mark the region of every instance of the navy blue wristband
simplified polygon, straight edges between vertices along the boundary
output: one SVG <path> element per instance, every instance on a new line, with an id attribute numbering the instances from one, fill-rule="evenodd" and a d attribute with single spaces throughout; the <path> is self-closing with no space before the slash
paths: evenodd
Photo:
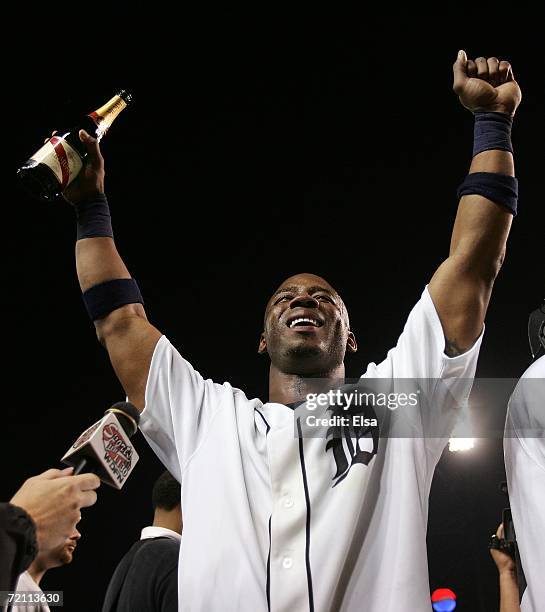
<path id="1" fill-rule="evenodd" d="M 127 304 L 138 303 L 144 304 L 143 299 L 138 286 L 135 280 L 131 279 L 115 279 L 93 286 L 82 294 L 83 300 L 89 316 L 94 321 L 103 318 L 111 312 Z"/>
<path id="2" fill-rule="evenodd" d="M 518 190 L 518 182 L 515 177 L 494 173 L 479 172 L 468 174 L 458 189 L 457 194 L 459 198 L 466 195 L 480 195 L 506 208 L 516 217 L 517 212 Z"/>
<path id="3" fill-rule="evenodd" d="M 105 194 L 97 194 L 92 198 L 79 203 L 75 205 L 77 221 L 77 240 L 95 237 L 109 237 L 113 238 L 113 232 L 109 207 Z"/>
<path id="4" fill-rule="evenodd" d="M 473 156 L 488 150 L 504 150 L 513 153 L 511 137 L 512 118 L 507 114 L 495 112 L 475 112 L 474 137 Z"/>

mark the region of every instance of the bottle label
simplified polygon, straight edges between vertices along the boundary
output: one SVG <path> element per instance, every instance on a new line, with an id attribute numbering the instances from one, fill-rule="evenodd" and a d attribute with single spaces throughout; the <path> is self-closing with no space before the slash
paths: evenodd
<path id="1" fill-rule="evenodd" d="M 33 161 L 47 165 L 53 171 L 61 186 L 61 191 L 78 175 L 83 165 L 82 160 L 78 152 L 65 140 L 56 136 L 52 136 L 31 158 Z"/>
<path id="2" fill-rule="evenodd" d="M 120 112 L 127 107 L 127 103 L 118 95 L 116 95 L 104 105 L 95 111 L 89 114 L 89 115 L 97 125 L 96 135 L 99 142 Z"/>

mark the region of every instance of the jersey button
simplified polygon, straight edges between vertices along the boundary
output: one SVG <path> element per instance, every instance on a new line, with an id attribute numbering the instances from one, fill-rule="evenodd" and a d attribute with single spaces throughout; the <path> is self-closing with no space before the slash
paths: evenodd
<path id="1" fill-rule="evenodd" d="M 287 508 L 292 508 L 294 505 L 294 503 L 292 499 L 288 497 L 288 498 L 285 499 L 284 503 L 284 507 Z"/>
<path id="2" fill-rule="evenodd" d="M 293 561 L 291 557 L 285 556 L 287 557 L 284 557 L 282 564 L 285 569 L 290 569 L 293 565 Z"/>

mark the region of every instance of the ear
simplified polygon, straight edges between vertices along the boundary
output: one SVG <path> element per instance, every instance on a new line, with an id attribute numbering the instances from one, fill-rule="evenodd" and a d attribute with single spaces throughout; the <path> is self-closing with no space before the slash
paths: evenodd
<path id="1" fill-rule="evenodd" d="M 355 336 L 353 332 L 349 332 L 347 342 L 347 352 L 353 353 L 357 352 L 357 342 Z"/>
<path id="2" fill-rule="evenodd" d="M 267 347 L 265 338 L 264 333 L 261 333 L 258 348 L 258 352 L 259 354 L 263 354 L 267 353 Z"/>

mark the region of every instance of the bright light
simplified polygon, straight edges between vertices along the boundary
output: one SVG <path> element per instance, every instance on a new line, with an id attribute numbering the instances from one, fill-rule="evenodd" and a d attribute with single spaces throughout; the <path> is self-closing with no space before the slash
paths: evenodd
<path id="1" fill-rule="evenodd" d="M 449 452 L 459 452 L 468 451 L 474 448 L 475 444 L 475 438 L 467 437 L 474 435 L 474 431 L 468 403 L 466 402 L 464 406 L 462 407 L 458 416 L 457 422 L 452 432 L 452 436 L 449 441 Z"/>
<path id="2" fill-rule="evenodd" d="M 456 452 L 467 451 L 471 449 L 475 446 L 475 438 L 451 438 L 449 441 L 449 451 Z"/>

